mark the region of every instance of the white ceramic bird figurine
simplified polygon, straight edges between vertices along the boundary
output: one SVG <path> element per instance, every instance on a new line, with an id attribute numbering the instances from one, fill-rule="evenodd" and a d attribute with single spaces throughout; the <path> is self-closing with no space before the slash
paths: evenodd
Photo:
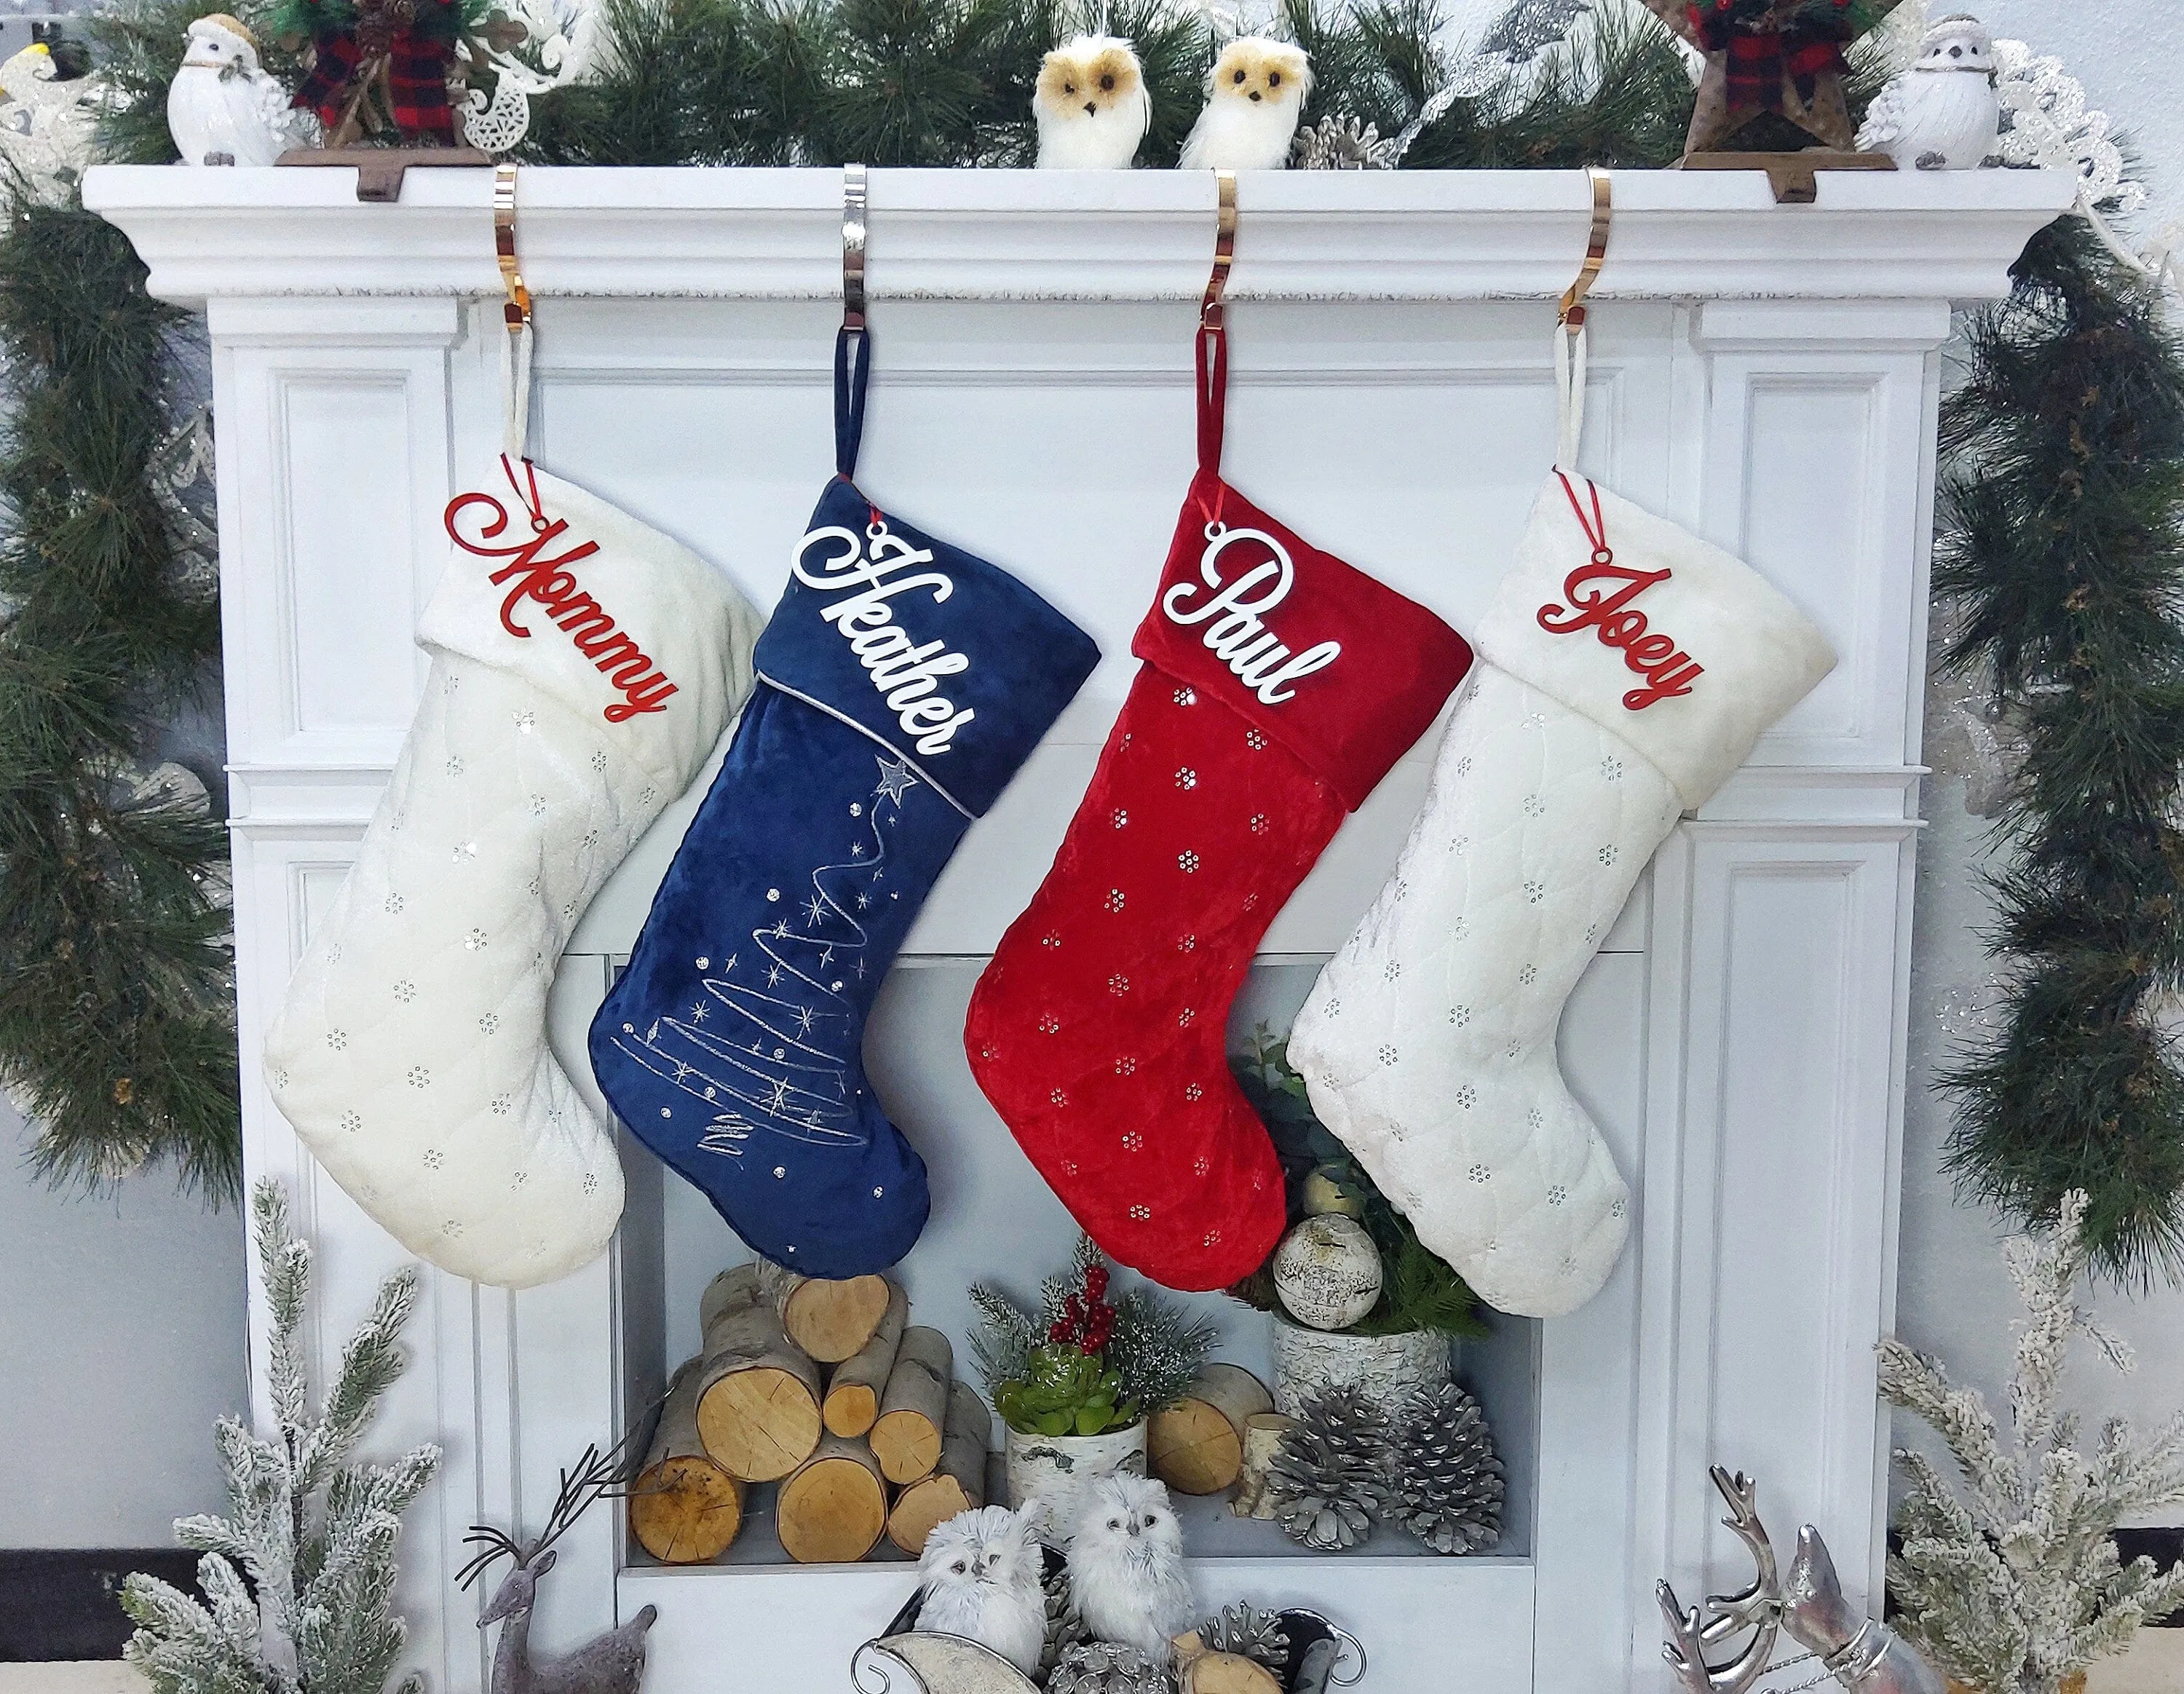
<path id="1" fill-rule="evenodd" d="M 981 1642 L 1029 1676 L 1036 1673 L 1045 1642 L 1046 1618 L 1041 1530 L 1045 1518 L 1035 1502 L 1019 1512 L 994 1505 L 963 1513 L 937 1525 L 928 1535 L 920 1562 L 922 1599 L 916 1624 L 918 1630 L 950 1634 Z"/>
<path id="2" fill-rule="evenodd" d="M 1181 1529 L 1163 1483 L 1129 1473 L 1119 1473 L 1100 1479 L 1087 1493 L 1071 1540 L 1067 1557 L 1072 1596 L 1084 1624 L 1097 1639 L 1131 1647 L 1161 1665 L 1167 1663 L 1174 1637 L 1190 1630 L 1198 1611 L 1184 1569 Z"/>
<path id="3" fill-rule="evenodd" d="M 1181 149 L 1180 169 L 1284 169 L 1312 79 L 1308 56 L 1295 45 L 1256 36 L 1233 40 L 1219 54 L 1207 84 L 1208 101 Z"/>
<path id="4" fill-rule="evenodd" d="M 287 97 L 279 82 L 259 67 L 256 40 L 244 25 L 231 15 L 217 13 L 198 19 L 187 27 L 186 55 L 170 86 L 166 108 L 170 131 L 185 164 L 227 164 L 271 166 L 291 141 Z"/>
<path id="5" fill-rule="evenodd" d="M 1128 170 L 1151 119 L 1150 98 L 1139 61 L 1129 42 L 1116 37 L 1081 34 L 1045 54 L 1032 103 L 1038 131 L 1037 169 Z"/>
<path id="6" fill-rule="evenodd" d="M 1993 47 L 1990 32 L 1973 18 L 1958 14 L 1940 20 L 1928 31 L 1917 59 L 1875 97 L 1857 137 L 1861 150 L 1887 153 L 1900 168 L 1929 170 L 1975 169 L 1997 148 L 2000 109 L 1996 90 Z"/>

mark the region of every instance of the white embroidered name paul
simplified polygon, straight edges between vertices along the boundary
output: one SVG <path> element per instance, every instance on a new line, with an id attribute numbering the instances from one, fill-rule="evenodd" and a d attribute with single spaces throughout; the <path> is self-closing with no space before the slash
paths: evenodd
<path id="1" fill-rule="evenodd" d="M 1253 527 L 1231 529 L 1217 522 L 1206 525 L 1207 546 L 1201 557 L 1201 571 L 1208 593 L 1189 582 L 1175 583 L 1162 596 L 1162 611 L 1172 622 L 1188 627 L 1207 623 L 1201 639 L 1265 705 L 1279 705 L 1294 697 L 1295 688 L 1282 687 L 1329 667 L 1342 652 L 1339 642 L 1323 642 L 1292 657 L 1290 649 L 1266 627 L 1261 616 L 1285 600 L 1294 583 L 1294 566 L 1286 549 L 1273 537 Z M 1247 539 L 1262 543 L 1273 555 L 1224 584 L 1219 570 L 1219 555 L 1228 546 Z M 1267 585 L 1255 598 L 1252 590 Z"/>
<path id="2" fill-rule="evenodd" d="M 967 672 L 972 661 L 938 639 L 920 644 L 895 621 L 889 599 L 916 589 L 929 589 L 935 604 L 947 601 L 955 586 L 948 575 L 933 570 L 900 577 L 896 572 L 933 561 L 932 552 L 913 547 L 876 522 L 861 536 L 843 526 L 823 526 L 805 533 L 796 549 L 791 566 L 796 580 L 825 593 L 858 590 L 822 608 L 820 614 L 844 638 L 921 754 L 945 754 L 956 731 L 975 717 L 974 708 L 958 708 L 938 692 L 938 678 Z M 805 558 L 816 543 L 844 543 L 843 550 L 827 555 L 817 573 L 806 567 Z"/>

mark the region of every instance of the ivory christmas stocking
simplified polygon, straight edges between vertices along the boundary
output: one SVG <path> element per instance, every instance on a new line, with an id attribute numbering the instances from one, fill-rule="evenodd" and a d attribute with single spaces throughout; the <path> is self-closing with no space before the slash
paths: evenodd
<path id="1" fill-rule="evenodd" d="M 342 891 L 313 934 L 265 1046 L 266 1074 L 276 1103 L 315 1156 L 358 1203 L 421 1258 L 478 1281 L 521 1288 L 566 1274 L 602 1251 L 622 1209 L 622 1179 L 610 1127 L 596 1120 L 556 1062 L 545 1038 L 544 1006 L 557 960 L 577 918 L 661 808 L 694 778 L 748 688 L 758 616 L 721 574 L 689 550 L 581 489 L 510 457 L 491 490 L 460 494 L 446 510 L 453 560 L 421 619 L 417 638 L 432 659 L 418 712 Z"/>
<path id="2" fill-rule="evenodd" d="M 1518 557 L 1476 638 L 1482 662 L 1446 734 L 1428 798 L 1390 882 L 1318 982 L 1288 1043 L 1317 1112 L 1435 1251 L 1495 1307 L 1522 1316 L 1557 1317 L 1586 1301 L 1606 1280 L 1629 1230 L 1629 1192 L 1597 1129 L 1562 1082 L 1554 1046 L 1564 1002 L 1656 849 L 1681 814 L 1703 804 L 1742 761 L 1758 736 L 1814 687 L 1835 663 L 1825 637 L 1788 599 L 1731 555 L 1570 473 L 1555 472 L 1537 499 Z"/>
<path id="3" fill-rule="evenodd" d="M 837 395 L 850 428 L 840 476 L 828 486 L 792 560 L 792 579 L 756 650 L 760 681 L 718 775 L 664 880 L 630 963 L 593 1023 L 589 1048 L 599 1083 L 632 1131 L 704 1193 L 756 1252 L 810 1275 L 840 1278 L 880 1271 L 902 1257 L 920 1234 L 929 1206 L 924 1163 L 888 1119 L 866 1077 L 861 1045 L 872 1000 L 927 894 L 974 819 L 984 814 L 1099 660 L 1091 638 L 1006 572 L 883 513 L 854 487 L 855 397 Z"/>
<path id="4" fill-rule="evenodd" d="M 1470 650 L 1437 616 L 1295 536 L 1223 483 L 1218 471 L 1226 352 L 1216 309 L 1200 343 L 1201 467 L 1186 500 L 1156 599 L 1132 644 L 1142 665 L 1048 877 L 979 979 L 965 1039 L 978 1084 L 1057 1195 L 1109 1256 L 1174 1289 L 1207 1290 L 1234 1283 L 1263 1262 L 1286 1223 L 1282 1173 L 1264 1128 L 1230 1076 L 1224 1055 L 1227 1014 L 1259 938 L 1340 824 L 1430 722 L 1468 666 Z"/>

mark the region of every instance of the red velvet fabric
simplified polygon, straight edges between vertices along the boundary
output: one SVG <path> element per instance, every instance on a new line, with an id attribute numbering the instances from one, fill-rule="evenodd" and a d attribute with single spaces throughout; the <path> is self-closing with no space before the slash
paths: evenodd
<path id="1" fill-rule="evenodd" d="M 1430 723 L 1470 664 L 1470 649 L 1439 617 L 1295 536 L 1204 470 L 1186 501 L 1156 598 L 1132 644 L 1143 663 L 1048 878 L 1006 935 L 974 991 L 965 1037 L 978 1084 L 1056 1192 L 1109 1256 L 1173 1288 L 1226 1287 L 1262 1264 L 1286 1223 L 1282 1176 L 1265 1129 L 1229 1074 L 1224 1047 L 1228 1012 L 1260 938 L 1344 819 Z"/>

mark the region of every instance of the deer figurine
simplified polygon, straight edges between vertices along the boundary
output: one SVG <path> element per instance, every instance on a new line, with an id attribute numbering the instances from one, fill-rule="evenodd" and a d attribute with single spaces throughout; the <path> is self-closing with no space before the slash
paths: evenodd
<path id="1" fill-rule="evenodd" d="M 491 1694 L 637 1694 L 646 1662 L 646 1634 L 658 1617 L 656 1608 L 648 1604 L 626 1622 L 559 1658 L 534 1663 L 529 1649 L 529 1628 L 538 1580 L 553 1569 L 558 1556 L 552 1546 L 594 1500 L 623 1491 L 627 1440 L 606 1454 L 588 1447 L 574 1474 L 565 1471 L 544 1530 L 525 1544 L 490 1526 L 474 1525 L 465 1541 L 482 1546 L 461 1573 L 460 1584 L 466 1588 L 500 1557 L 510 1557 L 514 1563 L 477 1619 L 480 1629 L 500 1623 L 490 1682 Z"/>
<path id="2" fill-rule="evenodd" d="M 1683 1694 L 1747 1694 L 1774 1665 L 1770 1662 L 1779 1633 L 1786 1631 L 1841 1686 L 1859 1694 L 1946 1694 L 1943 1681 L 1919 1654 L 1886 1624 L 1857 1613 L 1844 1596 L 1825 1543 L 1811 1524 L 1803 1525 L 1786 1580 L 1778 1574 L 1775 1553 L 1757 1512 L 1755 1481 L 1716 1465 L 1709 1474 L 1730 1512 L 1722 1521 L 1752 1552 L 1758 1571 L 1753 1585 L 1736 1595 L 1708 1596 L 1702 1607 L 1685 1610 L 1668 1581 L 1657 1584 L 1656 1593 L 1672 1637 L 1663 1651 Z M 1708 1651 L 1748 1632 L 1750 1638 L 1729 1662 L 1711 1663 Z"/>

